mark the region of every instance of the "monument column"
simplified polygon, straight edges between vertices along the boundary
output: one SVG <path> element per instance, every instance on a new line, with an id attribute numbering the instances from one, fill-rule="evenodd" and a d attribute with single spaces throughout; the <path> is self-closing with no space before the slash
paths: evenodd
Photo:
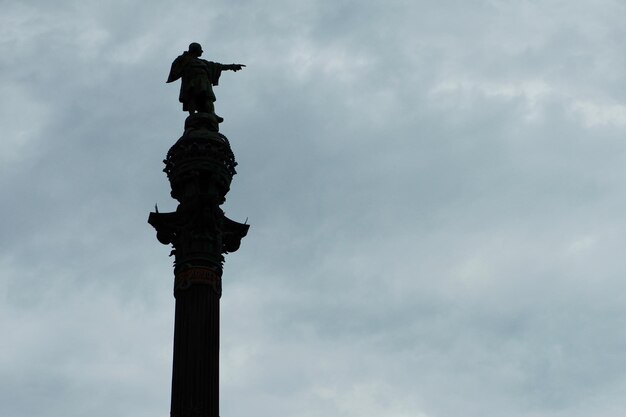
<path id="1" fill-rule="evenodd" d="M 241 65 L 224 65 L 201 60 L 197 52 L 192 56 L 181 55 L 173 64 L 170 79 L 178 74 L 182 78 L 181 99 L 184 108 L 190 104 L 183 100 L 183 89 L 186 95 L 195 101 L 185 122 L 184 133 L 170 149 L 164 162 L 171 189 L 171 196 L 179 202 L 176 212 L 167 213 L 151 212 L 148 221 L 157 230 L 157 238 L 161 243 L 173 245 L 174 265 L 174 295 L 176 300 L 172 381 L 171 417 L 219 417 L 219 328 L 222 267 L 225 253 L 236 251 L 250 226 L 227 219 L 220 207 L 230 187 L 236 164 L 228 139 L 217 131 L 222 119 L 214 113 L 213 99 L 210 106 L 203 102 L 205 92 L 196 90 L 211 85 L 210 70 L 219 72 L 225 69 L 241 69 Z M 191 44 L 189 54 L 193 51 L 194 46 L 199 44 Z"/>

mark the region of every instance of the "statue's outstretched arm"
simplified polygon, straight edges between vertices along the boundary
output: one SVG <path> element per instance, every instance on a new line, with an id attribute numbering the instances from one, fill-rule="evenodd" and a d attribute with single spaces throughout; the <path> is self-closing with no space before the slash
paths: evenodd
<path id="1" fill-rule="evenodd" d="M 229 65 L 223 65 L 223 69 L 225 70 L 238 71 L 247 65 L 239 64 L 231 64 Z"/>

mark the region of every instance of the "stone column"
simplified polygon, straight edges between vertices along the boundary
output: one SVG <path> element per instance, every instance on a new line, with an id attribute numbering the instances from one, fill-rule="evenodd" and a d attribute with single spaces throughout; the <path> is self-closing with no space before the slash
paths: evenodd
<path id="1" fill-rule="evenodd" d="M 248 225 L 235 222 L 226 217 L 220 207 L 224 201 L 234 175 L 236 163 L 227 138 L 217 131 L 214 116 L 200 112 L 186 118 L 184 135 L 170 149 L 164 162 L 165 168 L 171 187 L 171 196 L 179 202 L 177 210 L 171 213 L 151 212 L 148 221 L 157 230 L 157 239 L 164 244 L 172 244 L 174 257 L 174 294 L 176 301 L 172 385 L 171 417 L 219 417 L 219 326 L 222 268 L 225 253 L 236 251 L 248 230 Z"/>

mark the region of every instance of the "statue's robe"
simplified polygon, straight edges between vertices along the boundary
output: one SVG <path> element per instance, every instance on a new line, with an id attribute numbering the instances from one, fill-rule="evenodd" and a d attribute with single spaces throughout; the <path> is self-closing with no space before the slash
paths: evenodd
<path id="1" fill-rule="evenodd" d="M 179 100 L 183 105 L 183 111 L 197 110 L 200 111 L 212 111 L 212 103 L 216 101 L 212 86 L 217 86 L 221 73 L 226 67 L 219 63 L 207 61 L 193 56 L 187 52 L 183 52 L 183 54 L 177 57 L 172 64 L 167 83 L 173 82 L 181 78 L 181 86 Z"/>

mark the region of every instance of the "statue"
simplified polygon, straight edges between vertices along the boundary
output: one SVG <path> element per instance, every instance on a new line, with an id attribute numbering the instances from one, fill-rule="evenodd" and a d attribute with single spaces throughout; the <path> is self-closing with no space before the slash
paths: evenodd
<path id="1" fill-rule="evenodd" d="M 240 70 L 246 65 L 238 64 L 234 64 L 226 65 L 201 59 L 199 58 L 203 52 L 201 45 L 197 43 L 191 43 L 188 50 L 176 58 L 172 64 L 167 83 L 181 79 L 181 86 L 179 100 L 183 105 L 183 111 L 188 111 L 191 116 L 197 113 L 207 113 L 216 119 L 216 123 L 221 123 L 223 119 L 215 114 L 214 102 L 216 101 L 212 86 L 217 86 L 222 71 L 230 70 L 235 72 Z"/>
<path id="2" fill-rule="evenodd" d="M 176 299 L 171 387 L 171 403 L 169 417 L 219 417 L 219 381 L 220 302 L 225 255 L 238 250 L 251 225 L 229 219 L 221 208 L 229 191 L 237 163 L 228 139 L 218 131 L 221 118 L 215 115 L 213 86 L 217 85 L 221 72 L 226 70 L 239 71 L 245 66 L 239 64 L 225 65 L 200 59 L 203 51 L 199 43 L 191 43 L 188 50 L 173 61 L 167 83 L 181 79 L 180 97 L 186 117 L 182 136 L 171 146 L 164 160 L 164 167 L 171 189 L 170 196 L 179 203 L 174 212 L 159 212 L 157 208 L 149 214 L 148 223 L 154 227 L 158 242 L 172 247 L 170 255 L 174 257 L 173 295 Z"/>

